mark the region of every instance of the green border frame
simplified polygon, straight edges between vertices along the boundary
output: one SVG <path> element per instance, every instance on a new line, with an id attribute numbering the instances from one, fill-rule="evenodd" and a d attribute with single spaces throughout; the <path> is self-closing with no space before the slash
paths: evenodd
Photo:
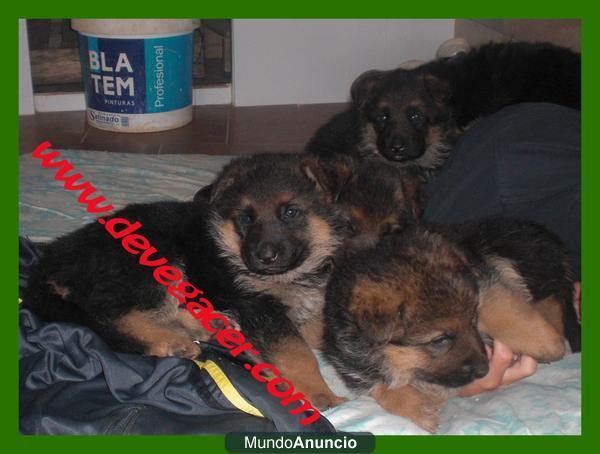
<path id="1" fill-rule="evenodd" d="M 226 5 L 219 2 L 205 5 L 201 2 L 162 3 L 150 0 L 133 2 L 44 2 L 31 0 L 22 4 L 5 5 L 0 32 L 3 36 L 3 67 L 0 73 L 4 107 L 1 113 L 3 118 L 5 175 L 0 179 L 3 213 L 1 225 L 4 260 L 0 261 L 3 280 L 11 295 L 0 308 L 2 315 L 1 345 L 5 365 L 0 375 L 2 395 L 1 430 L 4 449 L 42 452 L 53 451 L 81 453 L 125 452 L 135 450 L 158 452 L 184 449 L 203 453 L 224 452 L 224 436 L 95 436 L 91 437 L 47 436 L 23 436 L 18 433 L 18 391 L 16 283 L 18 279 L 17 257 L 18 207 L 18 118 L 18 18 L 104 17 L 169 18 L 193 17 L 214 18 L 226 17 L 241 18 L 556 18 L 582 18 L 583 91 L 582 146 L 582 279 L 587 300 L 599 295 L 594 277 L 593 258 L 598 250 L 598 215 L 594 212 L 593 196 L 597 193 L 600 179 L 593 173 L 599 168 L 600 154 L 593 149 L 592 134 L 595 120 L 598 116 L 596 104 L 600 83 L 596 50 L 600 32 L 597 12 L 591 2 L 503 0 L 497 3 L 481 1 L 445 1 L 431 0 L 427 2 L 354 2 L 305 0 L 293 4 L 270 0 L 261 2 L 229 0 Z M 549 436 L 527 437 L 520 436 L 466 437 L 440 436 L 433 437 L 393 436 L 377 436 L 376 452 L 394 452 L 424 448 L 468 452 L 515 452 L 541 449 L 556 452 L 585 449 L 599 442 L 591 410 L 599 402 L 593 384 L 598 376 L 598 366 L 590 361 L 586 347 L 592 344 L 595 335 L 587 328 L 596 317 L 597 307 L 592 303 L 585 307 L 585 323 L 583 331 L 582 436 Z"/>

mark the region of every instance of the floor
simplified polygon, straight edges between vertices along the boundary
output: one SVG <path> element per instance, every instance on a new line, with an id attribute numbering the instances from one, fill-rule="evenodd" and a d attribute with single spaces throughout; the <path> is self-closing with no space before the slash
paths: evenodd
<path id="1" fill-rule="evenodd" d="M 229 105 L 199 106 L 194 107 L 194 119 L 190 124 L 178 129 L 164 132 L 139 134 L 113 133 L 99 130 L 87 125 L 85 111 L 50 113 L 39 113 L 35 115 L 19 117 L 20 154 L 29 153 L 41 142 L 49 141 L 54 148 L 97 150 L 152 154 L 249 154 L 259 152 L 288 152 L 301 151 L 313 133 L 333 115 L 343 110 L 347 104 L 284 105 L 280 106 L 234 107 Z"/>

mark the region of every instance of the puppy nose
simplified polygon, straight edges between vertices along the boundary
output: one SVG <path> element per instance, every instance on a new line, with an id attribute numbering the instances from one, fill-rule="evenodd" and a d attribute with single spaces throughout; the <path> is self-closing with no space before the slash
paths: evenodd
<path id="1" fill-rule="evenodd" d="M 396 156 L 400 156 L 406 151 L 407 147 L 405 143 L 401 141 L 396 141 L 391 144 L 390 149 L 392 153 Z"/>
<path id="2" fill-rule="evenodd" d="M 475 378 L 482 378 L 487 374 L 489 370 L 489 366 L 487 360 L 483 361 L 477 361 L 467 364 L 463 367 L 463 371 L 467 374 Z"/>
<path id="3" fill-rule="evenodd" d="M 263 264 L 270 264 L 274 263 L 277 259 L 278 255 L 277 251 L 275 247 L 272 243 L 263 243 L 258 247 L 256 254 L 257 259 Z"/>

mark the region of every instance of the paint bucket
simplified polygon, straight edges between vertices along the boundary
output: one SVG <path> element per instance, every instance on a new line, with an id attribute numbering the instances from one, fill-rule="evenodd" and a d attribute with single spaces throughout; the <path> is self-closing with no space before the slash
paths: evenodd
<path id="1" fill-rule="evenodd" d="M 80 35 L 80 56 L 85 92 L 88 124 L 100 129 L 121 132 L 151 132 L 172 129 L 183 126 L 192 120 L 192 80 L 193 32 L 199 25 L 199 20 L 188 20 L 72 19 L 72 26 Z"/>

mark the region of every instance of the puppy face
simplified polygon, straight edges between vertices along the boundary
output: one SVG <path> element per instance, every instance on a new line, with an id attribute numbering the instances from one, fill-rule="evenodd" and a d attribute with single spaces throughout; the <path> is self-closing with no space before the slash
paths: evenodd
<path id="1" fill-rule="evenodd" d="M 209 202 L 213 210 L 212 228 L 223 255 L 240 271 L 261 276 L 283 276 L 295 270 L 302 272 L 310 271 L 319 266 L 330 256 L 341 241 L 340 233 L 344 227 L 343 217 L 328 201 L 330 197 L 323 183 L 324 176 L 317 159 L 290 155 L 265 154 L 236 160 L 228 166 L 214 184 Z"/>
<path id="2" fill-rule="evenodd" d="M 375 154 L 393 162 L 400 163 L 415 161 L 421 166 L 427 168 L 434 168 L 448 147 L 448 143 L 453 137 L 455 129 L 445 104 L 448 94 L 447 84 L 418 68 L 411 70 L 398 69 L 393 71 L 371 71 L 359 77 L 354 83 L 351 91 L 353 103 L 360 113 L 362 128 L 363 148 L 368 148 Z"/>
<path id="3" fill-rule="evenodd" d="M 350 252 L 374 246 L 384 237 L 404 231 L 407 227 L 418 223 L 422 212 L 423 201 L 421 184 L 416 173 L 406 169 L 399 169 L 381 161 L 367 160 L 356 165 L 352 175 L 346 182 L 340 191 L 337 201 L 349 218 L 351 234 L 346 243 Z"/>
<path id="4" fill-rule="evenodd" d="M 392 385 L 404 384 L 416 379 L 448 387 L 459 387 L 485 375 L 488 370 L 487 356 L 477 329 L 478 287 L 467 259 L 460 250 L 436 234 L 418 230 L 384 246 L 390 251 L 384 256 L 371 256 L 371 260 L 380 260 L 367 273 L 357 275 L 351 295 L 349 310 L 361 334 L 382 358 L 382 373 L 386 382 Z"/>

